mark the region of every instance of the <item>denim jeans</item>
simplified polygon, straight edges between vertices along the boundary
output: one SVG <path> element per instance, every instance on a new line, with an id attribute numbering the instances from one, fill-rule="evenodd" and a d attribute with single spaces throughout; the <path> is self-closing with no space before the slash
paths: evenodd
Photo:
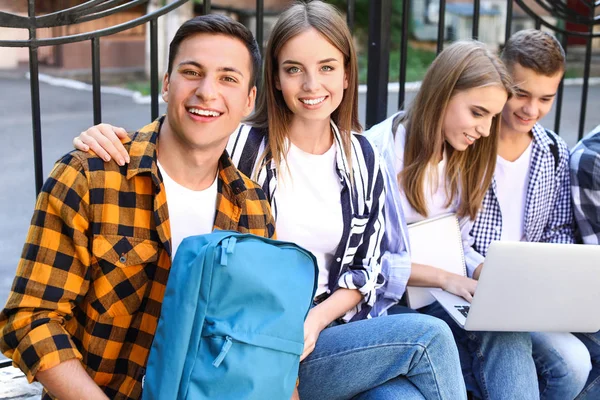
<path id="1" fill-rule="evenodd" d="M 575 398 L 578 400 L 593 400 L 600 399 L 600 332 L 594 333 L 576 333 L 574 334 L 588 349 L 591 359 L 592 368 L 584 388 L 580 394 Z"/>
<path id="2" fill-rule="evenodd" d="M 584 387 L 591 369 L 590 354 L 585 345 L 571 333 L 557 332 L 531 332 L 534 359 L 538 373 L 540 392 L 540 398 L 544 400 L 573 400 Z"/>
<path id="3" fill-rule="evenodd" d="M 464 378 L 467 390 L 476 398 L 480 399 L 501 400 L 520 400 L 539 399 L 538 383 L 535 366 L 532 355 L 531 337 L 529 333 L 499 332 L 484 332 L 466 331 L 458 325 L 438 303 L 436 302 L 419 310 L 419 311 L 442 319 L 448 324 L 455 338 L 459 353 Z"/>
<path id="4" fill-rule="evenodd" d="M 321 331 L 314 350 L 300 365 L 299 378 L 299 392 L 301 400 L 323 399 L 331 400 L 356 398 L 361 400 L 372 399 L 382 400 L 391 399 L 444 399 L 453 400 L 466 399 L 465 387 L 461 375 L 458 353 L 447 325 L 437 319 L 417 314 L 403 314 L 386 316 L 334 326 Z"/>

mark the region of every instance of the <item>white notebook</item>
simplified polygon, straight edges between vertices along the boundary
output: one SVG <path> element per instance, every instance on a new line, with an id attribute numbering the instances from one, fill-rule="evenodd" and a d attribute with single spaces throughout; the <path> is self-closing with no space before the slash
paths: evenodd
<path id="1" fill-rule="evenodd" d="M 466 276 L 466 270 L 461 232 L 458 220 L 455 214 L 446 214 L 408 225 L 408 230 L 412 262 L 437 267 L 456 274 Z M 429 292 L 430 288 L 407 286 L 408 303 L 411 308 L 417 309 L 433 303 L 435 299 Z"/>

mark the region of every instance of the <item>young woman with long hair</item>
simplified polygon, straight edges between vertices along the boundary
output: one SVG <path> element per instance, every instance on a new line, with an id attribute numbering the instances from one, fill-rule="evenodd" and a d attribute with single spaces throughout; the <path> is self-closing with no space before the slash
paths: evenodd
<path id="1" fill-rule="evenodd" d="M 228 147 L 232 159 L 239 169 L 259 183 L 269 198 L 276 219 L 278 239 L 299 243 L 315 254 L 319 268 L 318 290 L 314 305 L 305 321 L 305 351 L 301 358 L 299 392 L 301 399 L 414 399 L 464 399 L 465 391 L 456 350 L 447 326 L 441 321 L 424 315 L 410 314 L 368 319 L 386 308 L 377 306 L 394 297 L 394 290 L 384 284 L 380 266 L 383 252 L 390 259 L 403 259 L 404 244 L 392 248 L 384 236 L 384 205 L 386 198 L 378 154 L 363 136 L 351 133 L 361 129 L 357 116 L 357 60 L 351 36 L 344 19 L 335 8 L 320 1 L 296 3 L 282 14 L 274 27 L 266 49 L 263 83 L 255 114 L 232 135 Z M 73 143 L 82 150 L 91 149 L 105 156 L 97 141 L 107 144 L 106 136 L 115 141 L 110 151 L 119 159 L 117 133 L 122 135 L 124 131 L 105 125 L 90 129 Z"/>
<path id="2" fill-rule="evenodd" d="M 420 90 L 406 113 L 398 113 L 364 133 L 382 153 L 387 165 L 384 169 L 397 183 L 397 189 L 389 188 L 387 195 L 393 198 L 387 202 L 400 204 L 408 224 L 449 213 L 456 213 L 461 222 L 463 245 L 467 268 L 467 277 L 448 272 L 435 266 L 413 263 L 408 284 L 413 286 L 438 287 L 471 301 L 477 282 L 472 277 L 477 266 L 470 261 L 474 257 L 471 238 L 468 233 L 469 221 L 475 218 L 494 174 L 501 112 L 512 91 L 511 79 L 501 61 L 481 43 L 474 41 L 461 41 L 450 45 L 439 54 L 424 77 Z M 528 333 L 482 332 L 468 332 L 459 327 L 438 303 L 433 303 L 418 310 L 442 319 L 451 327 L 458 347 L 467 388 L 476 398 L 493 399 L 539 399 L 536 370 L 531 353 L 531 339 Z"/>

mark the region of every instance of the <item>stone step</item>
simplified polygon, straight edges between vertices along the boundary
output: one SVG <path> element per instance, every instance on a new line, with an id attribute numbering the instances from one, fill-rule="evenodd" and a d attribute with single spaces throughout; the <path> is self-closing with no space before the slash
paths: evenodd
<path id="1" fill-rule="evenodd" d="M 0 400 L 39 400 L 42 390 L 42 386 L 37 382 L 29 384 L 24 374 L 18 369 L 11 366 L 9 367 L 0 368 Z"/>

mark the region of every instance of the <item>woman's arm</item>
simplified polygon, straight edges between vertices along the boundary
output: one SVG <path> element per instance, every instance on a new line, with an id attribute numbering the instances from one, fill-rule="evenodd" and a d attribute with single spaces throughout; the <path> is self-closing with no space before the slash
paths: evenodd
<path id="1" fill-rule="evenodd" d="M 125 139 L 127 136 L 125 129 L 107 124 L 98 124 L 82 132 L 78 137 L 73 138 L 73 144 L 76 149 L 86 152 L 91 150 L 107 162 L 113 159 L 121 166 L 130 161 L 129 154 L 121 143 L 121 139 Z"/>
<path id="2" fill-rule="evenodd" d="M 473 279 L 449 272 L 442 269 L 427 265 L 412 263 L 411 274 L 407 284 L 412 286 L 427 287 L 433 287 L 440 288 L 446 291 L 462 297 L 467 301 L 471 302 L 477 286 L 477 281 Z"/>
<path id="3" fill-rule="evenodd" d="M 358 290 L 346 289 L 340 288 L 324 301 L 313 308 L 309 312 L 304 325 L 304 350 L 300 359 L 301 361 L 309 355 L 314 350 L 316 342 L 322 330 L 326 328 L 332 322 L 341 317 L 349 310 L 355 307 L 362 300 L 363 296 Z"/>

